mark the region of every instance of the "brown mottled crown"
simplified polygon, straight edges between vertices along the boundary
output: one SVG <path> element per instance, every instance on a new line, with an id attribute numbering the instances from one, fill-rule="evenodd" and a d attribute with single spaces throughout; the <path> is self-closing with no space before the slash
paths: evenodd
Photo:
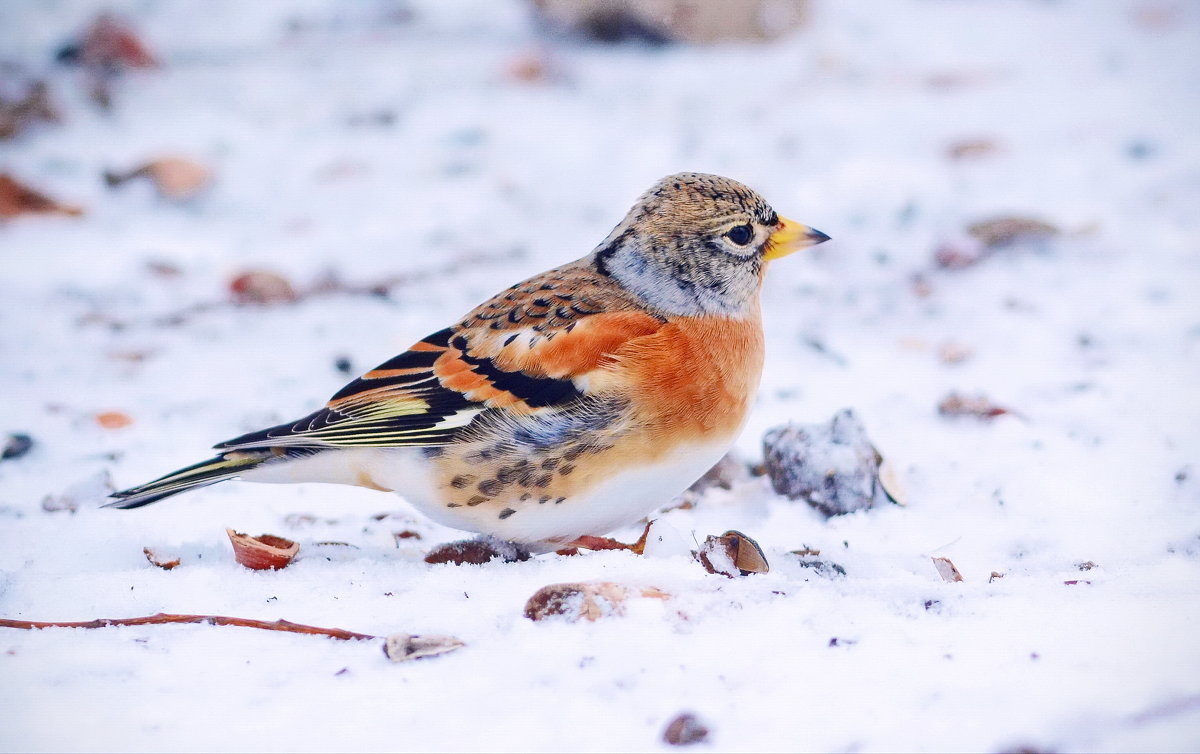
<path id="1" fill-rule="evenodd" d="M 675 315 L 745 315 L 755 307 L 763 270 L 763 253 L 768 237 L 779 221 L 777 213 L 761 196 L 742 183 L 720 176 L 697 173 L 680 173 L 663 178 L 642 195 L 631 210 L 593 254 L 590 260 L 598 272 L 614 279 L 641 299 L 647 308 Z"/>

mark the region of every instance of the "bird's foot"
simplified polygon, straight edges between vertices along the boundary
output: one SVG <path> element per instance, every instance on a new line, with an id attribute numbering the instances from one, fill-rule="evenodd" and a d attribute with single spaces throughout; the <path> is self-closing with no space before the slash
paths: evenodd
<path id="1" fill-rule="evenodd" d="M 580 549 L 593 550 L 625 550 L 640 555 L 644 553 L 647 539 L 653 522 L 651 521 L 646 523 L 645 529 L 637 541 L 631 544 L 624 543 L 612 538 L 587 535 L 577 538 L 555 552 L 560 555 L 576 555 Z"/>

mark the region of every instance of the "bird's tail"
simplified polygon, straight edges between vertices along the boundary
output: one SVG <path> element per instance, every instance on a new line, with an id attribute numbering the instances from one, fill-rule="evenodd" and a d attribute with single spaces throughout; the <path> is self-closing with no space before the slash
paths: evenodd
<path id="1" fill-rule="evenodd" d="M 117 498 L 104 506 L 121 509 L 137 508 L 160 500 L 178 493 L 234 478 L 274 457 L 269 451 L 261 453 L 241 451 L 216 457 L 179 470 L 142 485 L 122 491 L 112 493 L 111 497 Z"/>

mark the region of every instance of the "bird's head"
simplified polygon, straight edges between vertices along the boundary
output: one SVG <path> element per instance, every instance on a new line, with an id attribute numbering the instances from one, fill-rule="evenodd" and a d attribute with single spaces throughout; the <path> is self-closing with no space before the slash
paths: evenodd
<path id="1" fill-rule="evenodd" d="M 766 262 L 829 239 L 825 234 L 782 217 L 757 193 L 733 179 L 701 173 L 681 173 L 665 177 L 648 190 L 594 253 L 594 262 L 598 270 L 612 276 L 652 307 L 668 314 L 691 316 L 706 314 L 743 315 L 754 309 Z"/>

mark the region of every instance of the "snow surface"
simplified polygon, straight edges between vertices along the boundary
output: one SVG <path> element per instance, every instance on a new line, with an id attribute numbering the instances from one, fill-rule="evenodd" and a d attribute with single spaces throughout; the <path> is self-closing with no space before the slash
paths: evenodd
<path id="1" fill-rule="evenodd" d="M 25 458 L 0 462 L 0 618 L 71 621 L 180 611 L 293 621 L 369 633 L 453 634 L 468 644 L 456 653 L 402 665 L 387 662 L 378 644 L 198 625 L 0 632 L 0 750 L 655 750 L 676 713 L 694 711 L 712 732 L 702 750 L 1197 751 L 1200 738 L 1200 5 L 1184 0 L 818 1 L 807 28 L 773 45 L 645 48 L 546 38 L 517 2 L 30 2 L 0 4 L 0 52 L 50 79 L 67 120 L 0 146 L 2 168 L 63 200 L 86 205 L 84 218 L 24 217 L 0 226 L 0 431 L 31 433 L 38 446 Z M 905 485 L 910 502 L 829 519 L 772 493 L 761 477 L 705 493 L 695 508 L 669 511 L 648 558 L 614 551 L 483 566 L 425 565 L 424 550 L 460 534 L 421 520 L 395 496 L 335 486 L 220 485 L 133 512 L 100 510 L 93 491 L 75 513 L 43 511 L 42 500 L 107 473 L 125 487 L 203 458 L 211 443 L 310 411 L 349 379 L 332 366 L 343 355 L 363 371 L 452 320 L 505 284 L 587 252 L 656 178 L 681 169 L 725 173 L 760 189 L 780 211 L 829 233 L 835 241 L 773 265 L 764 296 L 769 351 L 759 400 L 738 449 L 754 461 L 765 429 L 789 421 L 813 424 L 851 406 Z M 105 5 L 127 14 L 166 64 L 117 81 L 111 115 L 94 109 L 77 74 L 50 65 L 54 50 Z M 547 583 L 604 580 L 670 592 L 594 623 L 530 622 L 523 602 Z M 1065 231 L 1049 243 L 1005 249 L 967 270 L 935 270 L 931 254 L 979 219 L 1008 214 L 1036 216 Z M 276 270 L 304 289 L 332 273 L 354 285 L 403 276 L 388 298 L 334 293 L 269 308 L 227 306 L 229 278 L 252 267 Z M 106 189 L 99 174 L 164 153 L 193 155 L 217 171 L 211 193 L 183 207 L 160 201 L 146 184 Z M 772 572 L 734 580 L 703 572 L 686 550 L 731 527 L 757 539 Z M 234 563 L 223 527 L 299 540 L 302 557 L 283 572 L 249 572 Z M 984 395 L 1017 413 L 988 421 L 938 416 L 936 405 L 949 391 Z M 824 577 L 787 554 L 806 545 L 847 570 L 845 578 Z M 996 153 L 953 161 L 945 150 L 964 138 L 994 141 Z M 546 80 L 523 82 L 509 68 L 529 54 L 546 60 Z M 143 546 L 182 557 L 169 573 L 145 562 Z M 953 559 L 965 581 L 942 583 L 930 557 Z M 104 410 L 128 413 L 131 426 L 104 430 L 93 417 Z M 947 342 L 972 349 L 966 361 L 946 365 L 936 353 Z M 180 267 L 173 279 L 149 271 L 150 260 Z M 914 295 L 915 273 L 932 292 Z"/>

